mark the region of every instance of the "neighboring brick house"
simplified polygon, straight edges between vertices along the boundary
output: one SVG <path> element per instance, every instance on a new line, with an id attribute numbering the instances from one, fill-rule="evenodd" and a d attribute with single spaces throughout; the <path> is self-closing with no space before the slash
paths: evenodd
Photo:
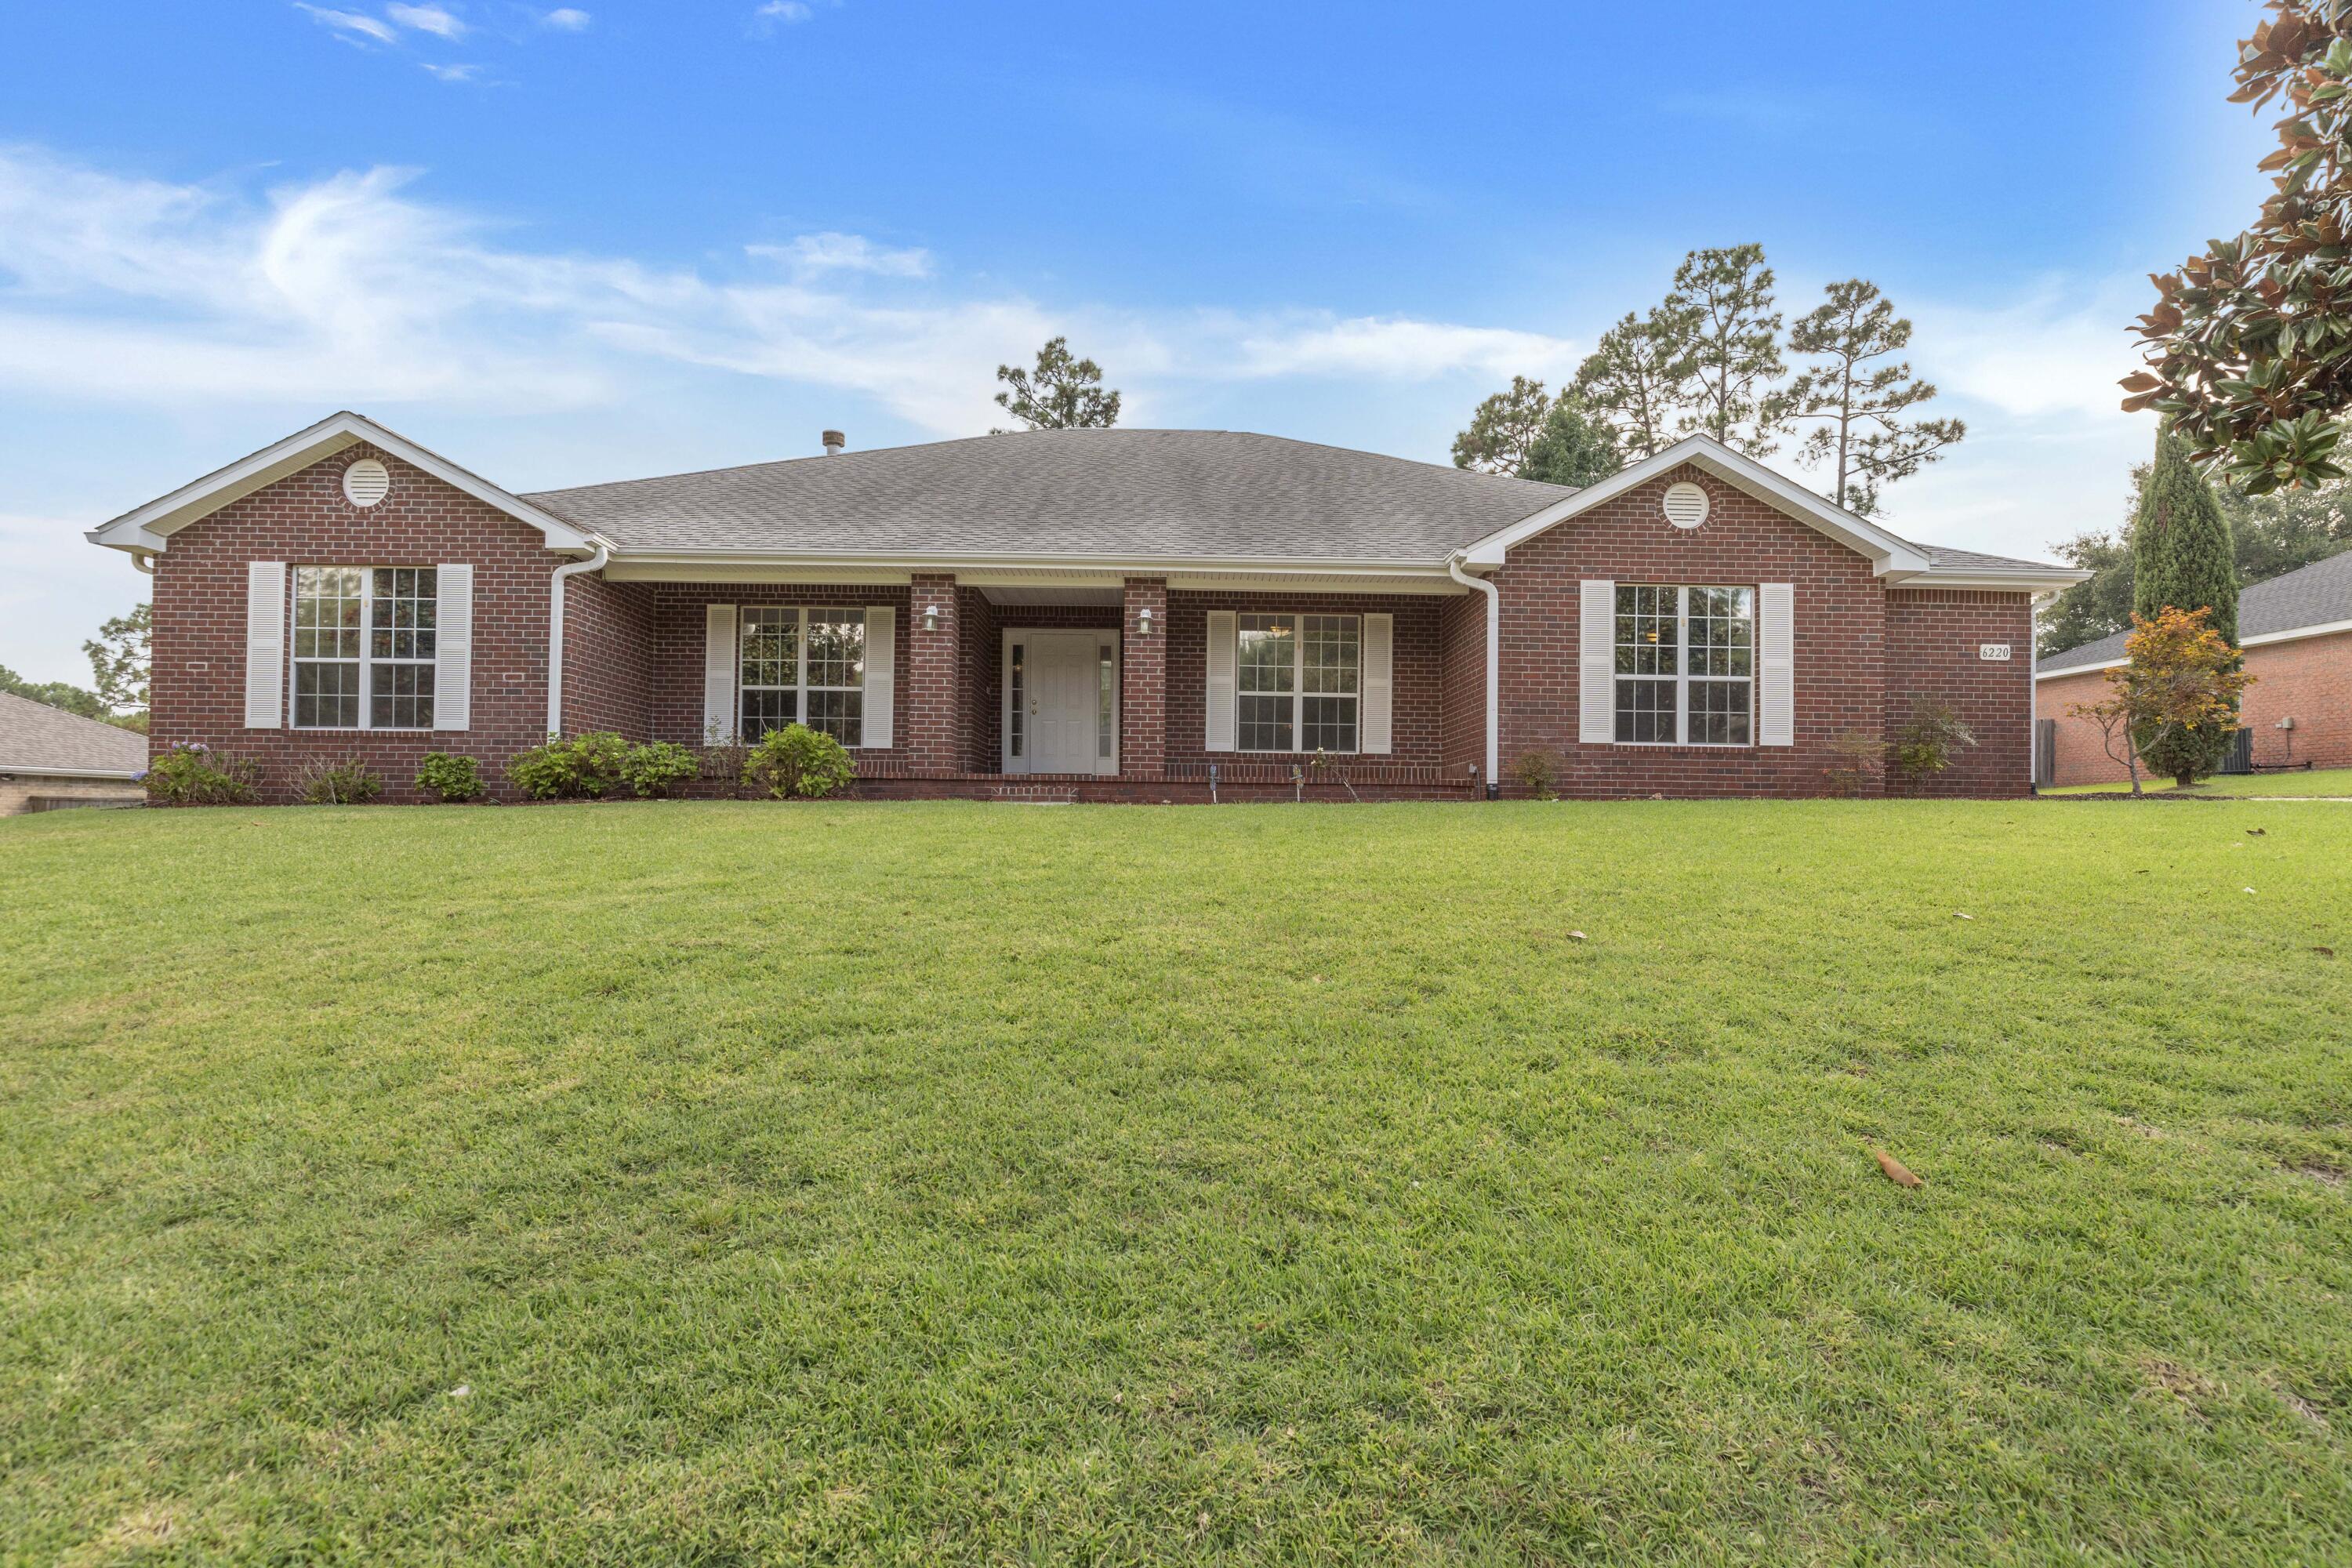
<path id="1" fill-rule="evenodd" d="M 1922 698 L 1955 703 L 1982 740 L 1921 793 L 2015 796 L 2029 789 L 2031 600 L 2080 573 L 1909 542 L 1702 437 L 1581 491 L 1263 436 L 1213 431 L 1048 430 L 849 454 L 808 458 L 528 495 L 510 493 L 356 415 L 341 414 L 92 531 L 153 571 L 153 741 L 198 740 L 258 759 L 271 795 L 287 799 L 305 762 L 358 756 L 406 799 L 418 757 L 433 749 L 470 752 L 497 778 L 508 756 L 559 728 L 700 744 L 801 719 L 851 746 L 862 794 L 1155 800 L 1318 795 L 1461 798 L 1515 792 L 1514 759 L 1544 752 L 1571 795 L 1808 795 L 1828 793 L 1840 735 L 1882 735 Z"/>
<path id="2" fill-rule="evenodd" d="M 76 806 L 119 806 L 142 805 L 146 795 L 138 781 L 147 767 L 148 741 L 134 731 L 65 711 L 11 693 L 0 693 L 0 816 Z"/>
<path id="3" fill-rule="evenodd" d="M 2241 590 L 2238 633 L 2247 671 L 2255 678 L 2240 703 L 2248 759 L 2256 767 L 2352 767 L 2352 552 L 2345 552 Z M 2107 689 L 2103 672 L 2126 663 L 2124 632 L 2042 659 L 2036 674 L 2036 714 L 2042 734 L 2043 782 L 2060 786 L 2125 780 L 2128 769 L 2107 754 L 2096 726 L 2071 713 L 2073 707 L 2098 701 Z"/>

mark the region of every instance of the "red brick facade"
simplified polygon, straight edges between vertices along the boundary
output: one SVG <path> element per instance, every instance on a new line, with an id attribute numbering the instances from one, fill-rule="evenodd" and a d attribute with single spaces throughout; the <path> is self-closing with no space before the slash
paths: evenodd
<path id="1" fill-rule="evenodd" d="M 2259 766 L 2292 766 L 2307 762 L 2316 768 L 2352 767 L 2352 632 L 2251 646 L 2244 650 L 2246 670 L 2255 678 L 2241 702 L 2241 724 L 2252 731 L 2252 756 Z M 2068 712 L 2074 705 L 2099 702 L 2107 691 L 2103 670 L 2085 670 L 2040 680 L 2035 690 L 2037 717 L 2055 722 L 2054 784 L 2061 786 L 2119 781 L 2127 777 L 2127 768 L 2106 755 L 2096 726 Z M 2281 721 L 2292 719 L 2291 728 L 2280 729 Z"/>
<path id="2" fill-rule="evenodd" d="M 1864 557 L 1697 469 L 1685 468 L 1521 543 L 1498 573 L 1502 633 L 1501 754 L 1507 794 L 1513 759 L 1534 750 L 1551 753 L 1564 795 L 1817 795 L 1830 790 L 1831 742 L 1849 730 L 1882 735 L 1921 697 L 1954 702 L 1982 737 L 1944 776 L 1890 791 L 1947 795 L 2019 795 L 2027 785 L 2026 596 L 1885 587 Z M 1205 799 L 1213 763 L 1221 798 L 1293 797 L 1293 758 L 1206 751 L 1207 616 L 1216 610 L 1392 616 L 1392 749 L 1303 785 L 1308 798 L 1372 795 L 1464 798 L 1475 793 L 1484 755 L 1486 595 L 1466 591 L 1391 595 L 1172 590 L 1162 578 L 1129 578 L 1117 605 L 1004 605 L 950 574 L 916 574 L 906 586 L 615 581 L 592 572 L 567 579 L 563 727 L 696 744 L 705 741 L 704 645 L 709 604 L 887 606 L 894 615 L 892 743 L 856 752 L 864 794 L 1066 794 L 1087 798 Z M 198 740 L 263 763 L 271 798 L 292 799 L 306 763 L 362 759 L 404 800 L 422 753 L 439 749 L 475 755 L 503 796 L 506 760 L 544 738 L 549 584 L 562 563 L 532 527 L 364 446 L 316 464 L 180 531 L 159 559 L 155 584 L 154 741 Z M 367 566 L 470 563 L 476 567 L 471 728 L 461 731 L 325 731 L 243 728 L 247 568 L 253 560 Z M 1631 584 L 1795 586 L 1795 740 L 1790 748 L 1586 745 L 1578 742 L 1579 583 L 1601 576 Z M 1119 775 L 1097 781 L 1003 778 L 1003 632 L 1030 626 L 1116 630 L 1120 652 Z M 341 470 L 359 456 L 379 456 L 394 475 L 391 496 L 364 511 L 341 498 Z M 1684 479 L 1706 487 L 1713 507 L 1705 526 L 1685 532 L 1664 521 L 1660 491 Z M 2010 642 L 2021 656 L 2004 665 L 1977 659 L 1983 642 Z M 2340 683 L 2332 721 L 2346 727 Z"/>

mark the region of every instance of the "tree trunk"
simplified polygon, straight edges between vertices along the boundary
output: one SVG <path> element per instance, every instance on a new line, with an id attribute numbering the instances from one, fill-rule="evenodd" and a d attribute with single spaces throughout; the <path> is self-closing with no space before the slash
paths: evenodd
<path id="1" fill-rule="evenodd" d="M 2181 772 L 2175 774 L 2176 790 L 2187 790 L 2192 787 L 2195 782 L 2193 773 L 2189 772 Z"/>

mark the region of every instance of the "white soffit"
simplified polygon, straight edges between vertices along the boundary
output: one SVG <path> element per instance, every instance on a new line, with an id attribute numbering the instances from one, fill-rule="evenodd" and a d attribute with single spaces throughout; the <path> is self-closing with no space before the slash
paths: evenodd
<path id="1" fill-rule="evenodd" d="M 590 537 L 577 527 L 355 413 L 343 411 L 87 532 L 89 541 L 107 547 L 141 552 L 163 552 L 172 534 L 238 500 L 363 441 L 541 531 L 551 550 L 591 550 Z"/>

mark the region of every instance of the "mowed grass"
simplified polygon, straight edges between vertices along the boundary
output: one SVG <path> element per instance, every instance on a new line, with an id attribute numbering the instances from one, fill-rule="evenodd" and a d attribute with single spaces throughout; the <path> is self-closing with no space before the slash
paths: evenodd
<path id="1" fill-rule="evenodd" d="M 2201 796 L 2241 798 L 2282 797 L 2352 797 L 2352 769 L 2289 771 L 2242 775 L 2216 775 L 2196 784 L 2189 793 Z M 2065 786 L 2043 792 L 2059 795 L 2129 793 L 2130 784 L 2126 781 L 2086 785 Z M 2147 794 L 2176 793 L 2172 779 L 2143 777 L 2142 789 Z"/>
<path id="2" fill-rule="evenodd" d="M 2352 812 L 2329 804 L 2180 809 L 1984 804 L 1637 804 L 1161 809 L 712 805 L 57 814 L 0 826 L 0 1550 L 8 1561 L 730 1563 L 2347 1562 L 2352 1542 Z M 1876 1144 L 1927 1178 L 1906 1192 L 1878 1173 Z"/>

